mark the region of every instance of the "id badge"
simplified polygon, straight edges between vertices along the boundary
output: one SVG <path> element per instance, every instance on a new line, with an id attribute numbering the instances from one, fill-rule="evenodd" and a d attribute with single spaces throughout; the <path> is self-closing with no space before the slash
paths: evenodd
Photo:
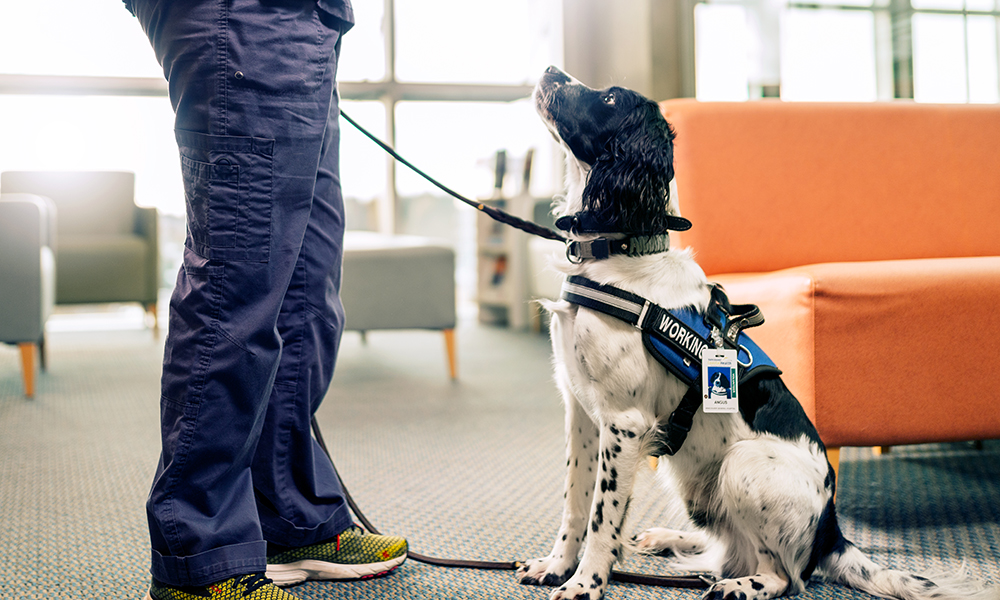
<path id="1" fill-rule="evenodd" d="M 738 393 L 737 358 L 737 350 L 705 348 L 702 354 L 702 377 L 703 411 L 707 413 L 733 413 L 739 411 Z"/>

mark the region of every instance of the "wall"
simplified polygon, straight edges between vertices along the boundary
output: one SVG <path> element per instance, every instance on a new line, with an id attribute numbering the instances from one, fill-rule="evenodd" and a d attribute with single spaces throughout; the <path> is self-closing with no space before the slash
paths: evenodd
<path id="1" fill-rule="evenodd" d="M 564 38 L 564 58 L 566 70 L 588 85 L 599 88 L 615 85 L 629 87 L 657 101 L 677 97 L 693 97 L 695 93 L 694 83 L 693 0 L 565 0 L 563 6 Z"/>

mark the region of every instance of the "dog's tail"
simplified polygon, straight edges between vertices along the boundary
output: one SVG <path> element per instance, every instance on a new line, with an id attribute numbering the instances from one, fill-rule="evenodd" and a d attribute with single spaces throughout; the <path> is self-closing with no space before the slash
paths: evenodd
<path id="1" fill-rule="evenodd" d="M 1000 588 L 985 585 L 972 578 L 966 573 L 964 565 L 955 573 L 919 575 L 880 567 L 849 542 L 841 549 L 830 554 L 821 563 L 822 571 L 829 579 L 874 595 L 903 600 L 947 600 L 954 599 L 977 600 L 1000 600 Z"/>

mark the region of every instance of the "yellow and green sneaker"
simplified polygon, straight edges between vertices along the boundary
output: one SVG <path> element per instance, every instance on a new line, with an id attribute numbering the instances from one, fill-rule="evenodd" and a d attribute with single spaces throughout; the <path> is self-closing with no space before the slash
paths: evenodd
<path id="1" fill-rule="evenodd" d="M 154 579 L 145 600 L 196 600 L 200 599 L 223 600 L 298 600 L 294 596 L 275 586 L 272 581 L 260 573 L 237 576 L 208 586 L 192 587 L 172 587 Z"/>
<path id="2" fill-rule="evenodd" d="M 353 526 L 330 541 L 281 552 L 267 557 L 267 575 L 277 586 L 289 586 L 308 580 L 366 579 L 387 574 L 405 561 L 408 547 L 405 539 L 395 536 L 385 536 L 368 533 L 358 526 Z"/>

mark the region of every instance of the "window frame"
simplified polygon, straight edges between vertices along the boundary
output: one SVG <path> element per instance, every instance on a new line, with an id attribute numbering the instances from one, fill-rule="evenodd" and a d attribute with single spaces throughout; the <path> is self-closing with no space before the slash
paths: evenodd
<path id="1" fill-rule="evenodd" d="M 862 11 L 872 13 L 875 24 L 875 52 L 877 100 L 914 99 L 913 33 L 912 16 L 920 14 L 958 15 L 962 17 L 965 23 L 966 49 L 968 46 L 968 17 L 990 16 L 997 20 L 998 55 L 1000 52 L 1000 3 L 995 3 L 991 10 L 969 8 L 966 1 L 961 8 L 914 8 L 910 0 L 874 0 L 868 5 L 862 5 L 837 2 L 790 0 L 781 7 L 790 10 L 829 10 Z M 967 89 L 970 84 L 970 62 L 967 55 L 964 65 Z M 748 0 L 735 0 L 736 4 L 747 6 Z M 780 44 L 779 39 L 761 41 L 767 43 Z M 711 0 L 699 0 L 698 4 L 712 4 Z M 966 92 L 967 102 L 971 96 L 968 88 Z M 751 93 L 750 98 L 757 97 Z"/>
<path id="2" fill-rule="evenodd" d="M 410 101 L 481 102 L 511 102 L 530 97 L 535 86 L 529 84 L 476 84 L 408 82 L 397 80 L 395 61 L 395 0 L 384 0 L 385 78 L 378 81 L 337 81 L 341 99 L 353 101 L 379 101 L 385 106 L 387 143 L 394 146 L 396 129 L 395 108 L 398 103 Z M 0 94 L 62 95 L 81 96 L 86 95 L 168 97 L 167 81 L 154 77 L 120 77 L 8 74 L 0 73 Z M 394 219 L 397 212 L 396 163 L 386 154 L 387 187 L 385 197 L 380 199 L 378 210 L 378 230 L 387 233 L 395 233 L 397 228 Z"/>

